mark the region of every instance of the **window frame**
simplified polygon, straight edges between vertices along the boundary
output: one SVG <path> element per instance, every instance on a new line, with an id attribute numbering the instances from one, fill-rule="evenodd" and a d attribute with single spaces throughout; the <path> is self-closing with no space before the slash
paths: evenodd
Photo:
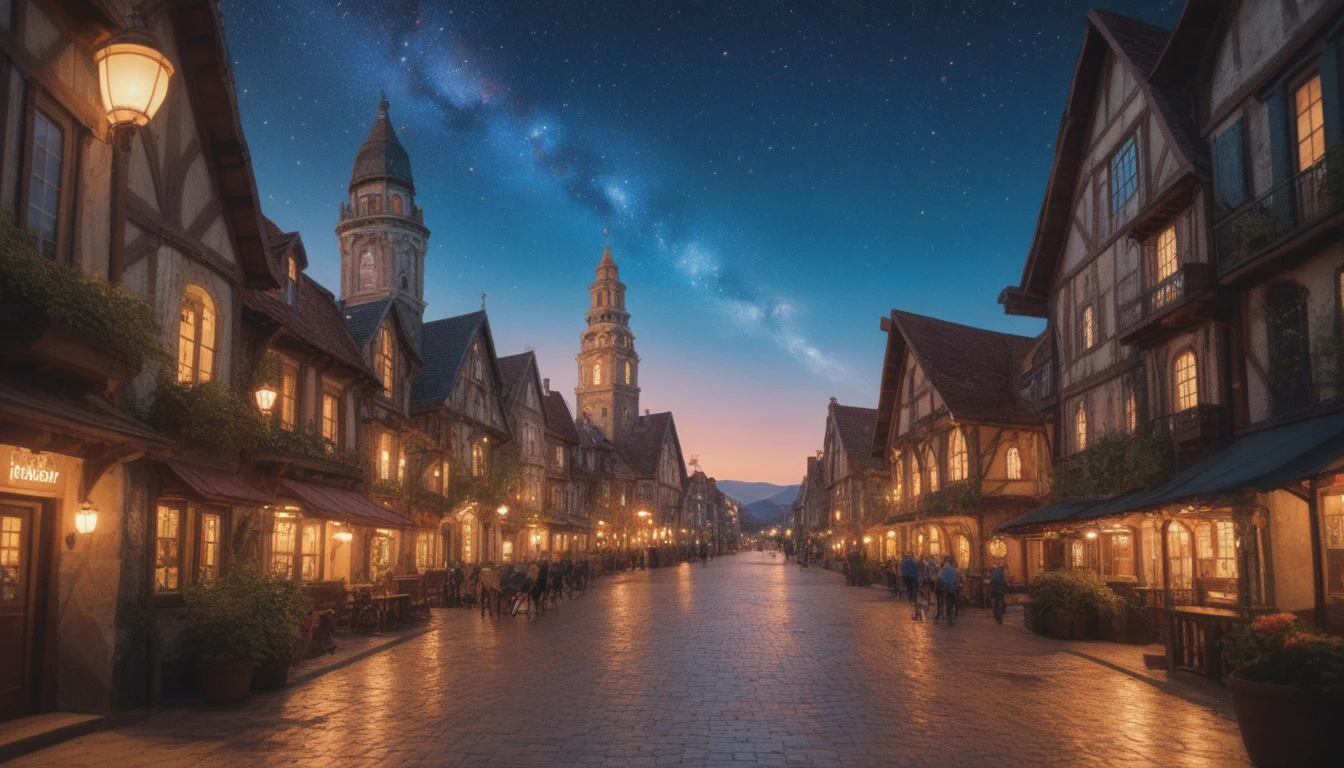
<path id="1" fill-rule="evenodd" d="M 1016 445 L 1008 445 L 1005 451 L 1005 472 L 1007 479 L 1015 481 L 1023 479 L 1023 469 L 1020 448 Z"/>
<path id="2" fill-rule="evenodd" d="M 1080 399 L 1074 410 L 1074 425 L 1073 434 L 1076 452 L 1086 451 L 1090 443 L 1090 434 L 1089 419 L 1085 400 Z"/>
<path id="3" fill-rule="evenodd" d="M 1112 222 L 1112 231 L 1114 231 L 1114 225 L 1120 221 L 1121 215 L 1134 199 L 1138 198 L 1141 179 L 1139 167 L 1139 152 L 1138 131 L 1133 131 L 1120 140 L 1115 149 L 1107 159 L 1107 166 L 1108 177 L 1107 182 L 1108 204 L 1107 208 Z M 1132 174 L 1128 174 L 1126 180 L 1117 181 L 1117 170 L 1124 170 L 1122 157 L 1132 148 Z M 1129 189 L 1128 194 L 1117 202 L 1117 191 L 1123 191 Z"/>
<path id="4" fill-rule="evenodd" d="M 1199 390 L 1199 363 L 1198 356 L 1192 348 L 1186 347 L 1179 351 L 1173 359 L 1171 364 L 1173 407 L 1173 413 L 1179 413 L 1199 406 L 1201 402 Z M 1189 380 L 1183 380 L 1181 363 L 1188 358 L 1191 362 L 1189 368 Z M 1190 392 L 1184 391 L 1186 383 L 1192 388 Z M 1190 402 L 1186 402 L 1186 394 L 1190 394 Z"/>
<path id="5" fill-rule="evenodd" d="M 228 566 L 228 549 L 226 545 L 230 531 L 230 512 L 228 506 L 202 505 L 189 517 L 193 520 L 194 561 L 191 568 L 194 578 L 202 583 L 216 579 L 224 574 Z M 216 552 L 215 575 L 209 580 L 202 575 L 205 564 L 207 542 L 205 538 L 205 522 L 207 515 L 218 518 L 217 540 L 213 543 L 219 548 Z"/>
<path id="6" fill-rule="evenodd" d="M 276 419 L 281 428 L 292 432 L 298 430 L 299 416 L 301 405 L 301 368 L 298 362 L 281 354 L 281 377 L 279 391 L 280 407 L 276 409 Z M 286 386 L 292 383 L 292 391 Z"/>
<path id="7" fill-rule="evenodd" d="M 60 128 L 63 133 L 60 184 L 57 195 L 58 206 L 52 260 L 68 266 L 75 265 L 74 244 L 77 240 L 75 228 L 78 222 L 77 197 L 74 193 L 79 181 L 79 170 L 82 165 L 83 155 L 80 142 L 74 141 L 82 127 L 57 100 L 42 90 L 40 86 L 34 86 L 32 99 L 25 105 L 21 124 L 23 135 L 19 153 L 19 193 L 15 203 L 15 210 L 20 212 L 20 222 L 24 231 L 28 230 L 28 215 L 31 203 L 32 163 L 37 116 L 40 112 L 44 119 Z"/>
<path id="8" fill-rule="evenodd" d="M 180 598 L 186 583 L 186 577 L 191 570 L 187 561 L 186 535 L 188 530 L 189 510 L 190 506 L 186 500 L 171 498 L 161 498 L 155 502 L 155 513 L 151 527 L 153 538 L 152 554 L 150 561 L 151 589 L 155 598 Z M 177 512 L 177 528 L 175 537 L 167 537 L 160 535 L 160 513 L 164 508 Z M 174 541 L 176 545 L 176 566 L 161 565 L 164 561 L 160 547 L 164 541 Z M 176 585 L 171 588 L 160 588 L 159 570 L 168 567 L 174 567 L 176 571 Z"/>
<path id="9" fill-rule="evenodd" d="M 1326 159 L 1326 143 L 1324 105 L 1324 81 L 1319 69 L 1311 69 L 1302 73 L 1290 82 L 1286 99 L 1289 112 L 1288 118 L 1292 137 L 1292 144 L 1290 148 L 1292 155 L 1292 175 L 1301 174 L 1318 165 Z M 1300 131 L 1300 119 L 1302 115 L 1298 112 L 1297 96 L 1300 91 L 1310 86 L 1314 81 L 1317 85 L 1317 98 L 1315 102 L 1320 119 L 1320 124 L 1312 129 L 1309 136 L 1319 135 L 1320 153 L 1310 165 L 1302 166 L 1301 160 L 1302 137 Z M 1312 111 L 1309 103 L 1308 112 Z"/>
<path id="10" fill-rule="evenodd" d="M 320 432 L 322 437 L 337 447 L 342 447 L 343 427 L 342 411 L 343 407 L 343 390 L 336 384 L 324 378 L 322 382 L 322 393 L 320 410 L 321 424 Z M 328 420 L 327 407 L 328 401 L 332 402 L 332 417 Z M 328 432 L 329 420 L 331 429 L 329 436 Z"/>
<path id="11" fill-rule="evenodd" d="M 221 328 L 219 303 L 209 290 L 197 283 L 188 283 L 183 288 L 177 316 L 177 381 L 184 384 L 197 385 L 214 379 L 219 366 Z M 190 379 L 184 379 L 182 368 L 182 346 L 183 342 L 181 313 L 188 302 L 194 302 L 196 317 L 191 345 Z M 205 321 L 207 308 L 212 315 L 211 334 L 213 338 L 210 347 L 210 369 L 202 375 L 201 357 L 206 334 Z M 193 289 L 201 294 L 199 298 L 191 295 Z"/>
<path id="12" fill-rule="evenodd" d="M 1087 352 L 1095 348 L 1100 340 L 1100 330 L 1095 303 L 1089 302 L 1082 306 L 1079 313 L 1079 338 L 1082 351 Z"/>

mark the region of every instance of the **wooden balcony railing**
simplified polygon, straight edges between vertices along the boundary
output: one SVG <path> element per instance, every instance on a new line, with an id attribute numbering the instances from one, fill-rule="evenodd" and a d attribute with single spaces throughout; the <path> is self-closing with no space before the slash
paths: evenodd
<path id="1" fill-rule="evenodd" d="M 1026 402 L 1033 405 L 1038 405 L 1046 401 L 1055 394 L 1053 370 L 1053 360 L 1047 360 L 1036 365 L 1025 374 L 1020 381 L 1019 388 L 1021 395 Z"/>
<path id="2" fill-rule="evenodd" d="M 1220 439 L 1227 436 L 1230 424 L 1227 407 L 1220 405 L 1202 404 L 1171 414 L 1159 417 L 1155 422 L 1166 429 L 1173 443 L 1178 444 L 1200 441 Z"/>
<path id="3" fill-rule="evenodd" d="M 1190 297 L 1197 295 L 1211 286 L 1213 282 L 1213 273 L 1209 265 L 1197 262 L 1189 262 L 1180 265 L 1173 274 L 1141 293 L 1135 298 L 1121 305 L 1118 312 L 1118 322 L 1121 340 L 1129 340 L 1157 322 L 1168 318 L 1176 308 L 1183 306 Z"/>
<path id="4" fill-rule="evenodd" d="M 1279 183 L 1262 196 L 1246 204 L 1215 225 L 1215 240 L 1218 257 L 1218 276 L 1223 277 L 1263 255 L 1282 243 L 1309 230 L 1331 214 L 1344 210 L 1344 167 L 1339 167 L 1344 157 L 1337 154 L 1343 146 L 1337 145 L 1326 151 L 1330 161 L 1323 160 Z"/>

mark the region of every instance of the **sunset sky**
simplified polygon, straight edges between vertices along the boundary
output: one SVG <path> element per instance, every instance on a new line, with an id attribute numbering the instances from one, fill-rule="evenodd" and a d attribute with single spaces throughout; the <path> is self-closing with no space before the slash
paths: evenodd
<path id="1" fill-rule="evenodd" d="M 874 408 L 885 338 L 877 323 L 892 307 L 1001 330 L 1035 335 L 1040 321 L 1004 317 L 995 297 L 1017 279 L 1034 227 L 1089 2 L 1030 0 L 831 2 L 690 2 L 222 0 L 244 122 L 264 209 L 284 229 L 302 232 L 315 278 L 337 291 L 336 208 L 345 198 L 353 156 L 374 121 L 380 89 L 386 91 L 394 124 L 412 159 L 419 203 L 432 233 L 426 271 L 427 320 L 475 310 L 484 292 L 500 356 L 535 348 L 546 375 L 574 406 L 577 342 L 606 228 L 625 284 L 641 366 L 642 408 L 674 411 L 684 451 L 717 478 L 794 483 L 821 442 L 828 397 Z M 1108 8 L 1170 27 L 1180 6 L 1168 0 L 1114 0 Z"/>

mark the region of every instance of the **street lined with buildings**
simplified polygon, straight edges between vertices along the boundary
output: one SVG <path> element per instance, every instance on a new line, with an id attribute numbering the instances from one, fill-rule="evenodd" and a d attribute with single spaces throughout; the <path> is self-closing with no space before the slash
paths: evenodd
<path id="1" fill-rule="evenodd" d="M 827 766 L 1142 765 L 1231 767 L 1246 764 L 1229 706 L 1222 697 L 1196 686 L 1175 695 L 1012 626 L 997 626 L 985 611 L 968 611 L 955 627 L 912 621 L 908 605 L 881 590 L 849 590 L 835 573 L 784 563 L 782 555 L 751 551 L 699 564 L 635 572 L 603 580 L 585 594 L 536 620 L 481 620 L 471 611 L 438 614 L 435 631 L 281 693 L 258 696 L 243 709 L 172 708 L 129 727 L 92 734 L 22 758 L 14 766 L 372 764 L 464 766 L 689 765 Z"/>

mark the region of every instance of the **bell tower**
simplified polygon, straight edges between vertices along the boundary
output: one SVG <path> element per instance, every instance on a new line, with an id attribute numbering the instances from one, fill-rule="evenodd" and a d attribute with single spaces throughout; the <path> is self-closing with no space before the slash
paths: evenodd
<path id="1" fill-rule="evenodd" d="M 624 443 L 639 414 L 638 358 L 634 346 L 634 336 L 628 325 L 630 316 L 625 307 L 625 285 L 619 281 L 618 268 L 612 257 L 608 242 L 596 271 L 596 281 L 589 286 L 590 306 L 586 314 L 587 326 L 581 334 L 581 351 L 577 357 L 579 386 L 575 390 L 579 419 L 586 418 L 609 440 L 619 445 Z"/>
<path id="2" fill-rule="evenodd" d="M 341 300 L 347 307 L 384 299 L 395 299 L 418 345 L 424 310 L 424 268 L 429 230 L 424 226 L 423 213 L 414 203 L 415 191 L 409 156 L 397 137 L 389 116 L 389 104 L 384 96 L 378 104 L 378 115 L 371 131 L 356 155 L 349 187 L 349 201 L 341 204 L 337 228 L 341 255 Z"/>

